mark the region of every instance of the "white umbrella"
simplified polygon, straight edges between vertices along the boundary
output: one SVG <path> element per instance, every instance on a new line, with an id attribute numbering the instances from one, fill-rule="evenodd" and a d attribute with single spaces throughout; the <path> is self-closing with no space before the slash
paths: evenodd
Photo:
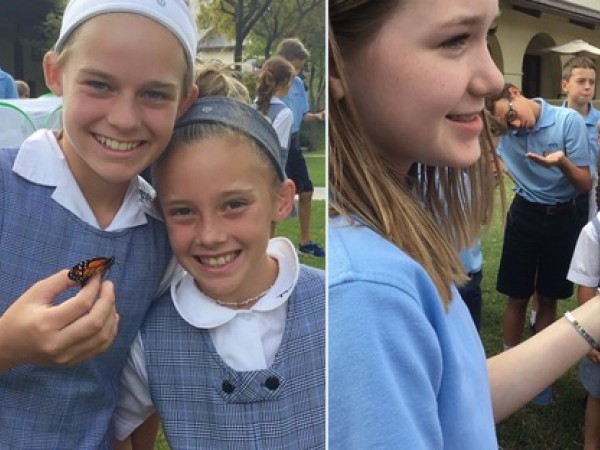
<path id="1" fill-rule="evenodd" d="M 590 56 L 594 57 L 600 55 L 600 48 L 596 47 L 581 39 L 577 39 L 561 45 L 548 48 L 543 50 L 549 52 L 554 52 L 564 54 L 571 54 L 581 56 Z"/>

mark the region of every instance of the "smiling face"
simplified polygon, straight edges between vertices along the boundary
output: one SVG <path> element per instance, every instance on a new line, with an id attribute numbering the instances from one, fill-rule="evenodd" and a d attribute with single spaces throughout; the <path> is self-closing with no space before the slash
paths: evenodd
<path id="1" fill-rule="evenodd" d="M 54 93 L 63 97 L 63 112 L 64 134 L 60 143 L 73 174 L 84 192 L 87 186 L 127 186 L 130 180 L 153 162 L 166 146 L 170 138 L 176 117 L 185 110 L 196 91 L 190 91 L 187 99 L 182 96 L 189 91 L 183 86 L 187 69 L 183 48 L 175 36 L 164 27 L 154 21 L 139 15 L 122 13 L 112 13 L 98 16 L 84 23 L 74 34 L 62 55 L 52 52 L 45 56 L 44 65 L 47 82 Z"/>
<path id="2" fill-rule="evenodd" d="M 266 252 L 271 230 L 271 222 L 285 219 L 291 210 L 294 194 L 293 181 L 279 182 L 270 162 L 264 158 L 248 139 L 235 136 L 217 137 L 205 137 L 172 150 L 159 164 L 157 174 L 157 186 L 159 202 L 166 222 L 172 248 L 180 264 L 193 276 L 199 289 L 215 299 L 230 302 L 239 301 L 256 295 L 272 285 L 277 275 L 277 263 L 268 256 Z"/>
<path id="3" fill-rule="evenodd" d="M 487 48 L 487 35 L 495 20 L 498 12 L 497 0 L 411 0 L 404 3 L 383 25 L 372 41 L 358 51 L 348 48 L 344 54 L 350 90 L 362 122 L 374 144 L 404 172 L 416 161 L 428 164 L 462 167 L 473 163 L 480 155 L 478 139 L 483 124 L 478 114 L 483 108 L 485 95 L 501 89 L 503 85 L 502 77 L 492 60 Z"/>

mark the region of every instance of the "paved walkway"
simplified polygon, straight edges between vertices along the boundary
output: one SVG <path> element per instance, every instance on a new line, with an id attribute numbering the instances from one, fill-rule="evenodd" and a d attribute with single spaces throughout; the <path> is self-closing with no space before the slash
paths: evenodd
<path id="1" fill-rule="evenodd" d="M 314 187 L 313 200 L 325 200 L 326 198 L 326 188 L 324 187 Z"/>

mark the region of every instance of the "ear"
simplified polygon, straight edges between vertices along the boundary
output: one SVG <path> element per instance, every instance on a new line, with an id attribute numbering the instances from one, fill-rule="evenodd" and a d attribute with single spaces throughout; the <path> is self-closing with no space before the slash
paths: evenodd
<path id="1" fill-rule="evenodd" d="M 285 179 L 281 186 L 277 201 L 277 210 L 274 219 L 276 222 L 280 222 L 284 220 L 288 217 L 292 210 L 294 203 L 295 198 L 296 190 L 294 182 L 290 179 Z"/>
<path id="2" fill-rule="evenodd" d="M 44 55 L 43 62 L 43 68 L 44 72 L 45 82 L 50 91 L 54 94 L 58 96 L 63 96 L 62 75 L 62 69 L 58 65 L 56 61 L 58 56 L 58 53 L 54 51 L 49 51 Z"/>
<path id="3" fill-rule="evenodd" d="M 511 86 L 509 89 L 509 94 L 510 92 L 511 97 L 515 97 L 522 96 L 522 92 L 516 87 L 515 86 Z"/>
<path id="4" fill-rule="evenodd" d="M 334 99 L 338 101 L 344 98 L 345 94 L 342 81 L 338 74 L 336 70 L 333 69 L 333 65 L 330 66 L 329 83 L 329 89 Z"/>
<path id="5" fill-rule="evenodd" d="M 187 97 L 183 98 L 178 107 L 177 114 L 177 118 L 180 118 L 191 106 L 198 97 L 198 93 L 199 91 L 197 85 L 193 84 L 189 91 Z"/>
<path id="6" fill-rule="evenodd" d="M 567 91 L 567 87 L 568 81 L 563 79 L 561 82 L 561 88 L 563 93 L 566 93 Z"/>
<path id="7" fill-rule="evenodd" d="M 328 76 L 329 82 L 329 89 L 334 99 L 338 101 L 342 99 L 345 95 L 343 84 L 342 80 L 338 72 L 336 64 L 332 61 L 330 61 L 329 66 L 329 72 Z"/>

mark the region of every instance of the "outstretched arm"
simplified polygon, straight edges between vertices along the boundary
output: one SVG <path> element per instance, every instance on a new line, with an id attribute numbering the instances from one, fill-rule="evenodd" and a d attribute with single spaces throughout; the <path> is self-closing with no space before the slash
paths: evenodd
<path id="1" fill-rule="evenodd" d="M 488 367 L 495 422 L 501 421 L 526 403 L 565 372 L 569 368 L 589 352 L 590 346 L 569 321 L 563 317 L 534 336 L 509 350 L 488 359 Z M 572 312 L 573 316 L 594 339 L 600 339 L 600 297 L 596 296 Z"/>
<path id="2" fill-rule="evenodd" d="M 87 360 L 104 352 L 109 347 L 117 333 L 118 321 L 113 284 L 109 281 L 102 282 L 99 275 L 92 278 L 77 294 L 58 305 L 54 304 L 56 296 L 65 290 L 72 287 L 76 284 L 69 279 L 67 270 L 63 270 L 36 283 L 11 305 L 0 318 L 0 373 L 24 363 L 71 365 Z"/>
<path id="3" fill-rule="evenodd" d="M 526 155 L 528 158 L 545 167 L 558 167 L 567 178 L 572 185 L 576 188 L 578 192 L 583 193 L 589 192 L 592 185 L 592 180 L 589 168 L 588 166 L 576 166 L 565 154 L 563 150 L 558 151 L 543 155 L 539 155 L 534 153 L 527 153 Z"/>
<path id="4" fill-rule="evenodd" d="M 322 111 L 315 113 L 310 112 L 306 112 L 303 117 L 303 121 L 307 122 L 316 121 L 324 121 L 325 119 L 325 110 L 322 110 Z"/>

